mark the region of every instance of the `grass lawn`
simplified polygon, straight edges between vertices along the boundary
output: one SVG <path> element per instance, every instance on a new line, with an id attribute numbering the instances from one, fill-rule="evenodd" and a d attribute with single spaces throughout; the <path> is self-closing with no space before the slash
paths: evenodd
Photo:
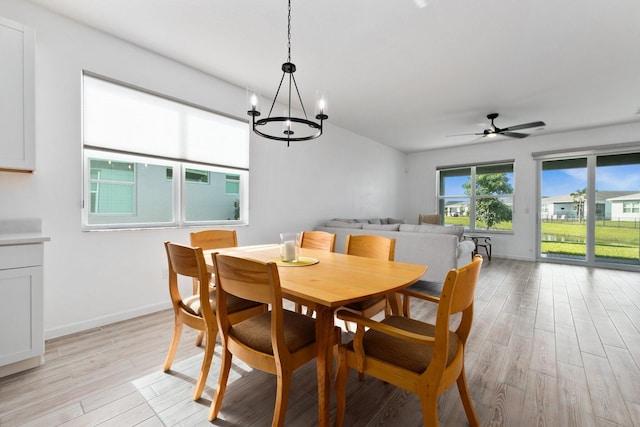
<path id="1" fill-rule="evenodd" d="M 640 256 L 640 223 L 629 221 L 597 221 L 596 226 L 596 236 L 595 256 L 603 258 L 630 260 L 638 260 Z M 542 232 L 544 238 L 541 244 L 542 253 L 577 256 L 586 256 L 585 242 L 586 238 L 586 223 L 570 222 L 564 222 L 542 222 Z M 445 217 L 445 225 L 460 225 L 468 227 L 469 223 L 469 217 Z M 511 222 L 498 224 L 495 230 L 511 230 Z M 484 224 L 478 224 L 480 227 Z"/>

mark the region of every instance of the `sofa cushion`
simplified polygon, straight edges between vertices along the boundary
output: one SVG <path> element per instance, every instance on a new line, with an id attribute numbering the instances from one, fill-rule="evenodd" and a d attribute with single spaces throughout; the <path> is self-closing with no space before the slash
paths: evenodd
<path id="1" fill-rule="evenodd" d="M 376 218 L 374 219 L 372 219 L 368 220 L 368 223 L 371 224 L 376 224 L 378 225 L 383 223 L 379 220 L 381 219 Z"/>
<path id="2" fill-rule="evenodd" d="M 428 224 L 417 225 L 413 224 L 401 224 L 399 231 L 418 232 L 428 233 L 447 234 L 457 235 L 460 240 L 464 232 L 464 227 L 460 226 L 447 226 Z"/>
<path id="3" fill-rule="evenodd" d="M 399 231 L 400 225 L 402 224 L 362 224 L 362 229 L 378 230 L 395 231 Z"/>
<path id="4" fill-rule="evenodd" d="M 407 222 L 403 219 L 400 219 L 388 218 L 387 221 L 390 224 L 404 224 Z"/>
<path id="5" fill-rule="evenodd" d="M 328 227 L 347 228 L 362 229 L 362 228 L 364 224 L 360 223 L 353 223 L 341 221 L 331 220 L 326 223 L 327 228 Z"/>

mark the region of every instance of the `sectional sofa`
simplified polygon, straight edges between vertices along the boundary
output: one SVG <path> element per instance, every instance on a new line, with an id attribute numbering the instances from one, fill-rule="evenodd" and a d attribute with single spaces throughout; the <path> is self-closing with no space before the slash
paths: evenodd
<path id="1" fill-rule="evenodd" d="M 336 252 L 344 253 L 346 235 L 374 234 L 396 239 L 395 261 L 427 265 L 427 271 L 420 279 L 425 281 L 442 283 L 447 273 L 451 269 L 460 267 L 471 262 L 471 255 L 475 247 L 472 241 L 462 240 L 464 228 L 460 226 L 449 226 L 426 224 L 419 225 L 411 224 L 406 224 L 404 220 L 389 218 L 378 218 L 374 219 L 334 219 L 314 229 L 336 234 Z"/>

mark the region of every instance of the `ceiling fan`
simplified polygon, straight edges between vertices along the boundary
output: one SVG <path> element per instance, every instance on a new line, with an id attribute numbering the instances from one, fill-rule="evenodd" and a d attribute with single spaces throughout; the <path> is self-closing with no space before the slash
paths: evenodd
<path id="1" fill-rule="evenodd" d="M 537 127 L 541 127 L 547 125 L 543 122 L 539 121 L 512 126 L 504 128 L 499 128 L 494 125 L 494 120 L 500 115 L 497 113 L 492 113 L 487 115 L 487 118 L 491 120 L 490 127 L 480 133 L 468 134 L 448 135 L 450 136 L 473 135 L 479 135 L 485 137 L 494 137 L 498 135 L 502 135 L 514 138 L 522 139 L 530 135 L 514 131 Z"/>

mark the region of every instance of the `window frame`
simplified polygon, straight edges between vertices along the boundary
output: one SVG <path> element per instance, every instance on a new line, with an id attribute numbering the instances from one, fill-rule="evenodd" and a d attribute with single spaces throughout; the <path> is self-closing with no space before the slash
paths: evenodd
<path id="1" fill-rule="evenodd" d="M 515 174 L 516 163 L 514 159 L 505 160 L 479 163 L 448 166 L 438 166 L 436 169 L 436 204 L 440 215 L 446 222 L 445 210 L 448 200 L 460 201 L 461 200 L 468 200 L 469 222 L 464 227 L 466 232 L 478 234 L 512 234 L 514 227 L 514 220 L 516 185 L 516 172 Z M 498 199 L 496 200 L 509 199 L 511 202 L 510 208 L 511 214 L 511 229 L 477 228 L 477 201 L 487 199 Z M 512 193 L 496 194 L 478 194 L 476 186 L 478 173 L 478 169 L 493 167 L 503 167 L 507 166 L 511 168 L 512 178 L 511 183 L 512 189 Z M 470 194 L 442 194 L 442 174 L 448 171 L 463 171 L 468 168 L 468 173 L 470 185 Z"/>

